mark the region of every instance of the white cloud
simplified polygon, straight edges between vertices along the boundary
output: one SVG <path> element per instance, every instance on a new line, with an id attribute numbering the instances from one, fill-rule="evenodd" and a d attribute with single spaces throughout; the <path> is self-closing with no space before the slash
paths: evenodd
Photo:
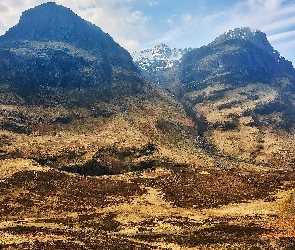
<path id="1" fill-rule="evenodd" d="M 149 6 L 153 6 L 152 7 L 160 4 L 160 2 L 149 2 L 147 3 Z"/>
<path id="2" fill-rule="evenodd" d="M 271 32 L 271 33 L 277 30 L 282 30 L 290 28 L 295 26 L 295 17 L 287 17 L 282 20 L 275 20 L 272 22 L 262 27 L 265 32 Z"/>
<path id="3" fill-rule="evenodd" d="M 138 40 L 132 39 L 126 39 L 123 37 L 119 37 L 118 40 L 115 41 L 122 46 L 130 52 L 138 51 L 142 49 L 141 45 Z M 124 43 L 124 47 L 123 45 Z"/>
<path id="4" fill-rule="evenodd" d="M 9 9 L 5 6 L 0 3 L 0 13 L 3 13 L 9 11 Z"/>
<path id="5" fill-rule="evenodd" d="M 146 27 L 146 23 L 152 18 L 145 15 L 141 12 L 137 10 L 134 10 L 128 5 L 135 0 L 107 0 L 109 1 L 101 0 L 77 0 L 71 2 L 71 6 L 72 10 L 85 19 L 95 24 L 100 27 L 104 31 L 109 33 L 114 39 L 117 42 L 123 47 L 130 51 L 138 50 L 139 46 L 139 40 L 149 35 L 148 31 Z M 66 6 L 68 0 L 61 0 L 57 2 Z"/>
<path id="6" fill-rule="evenodd" d="M 152 18 L 148 16 L 146 16 L 140 11 L 135 11 L 131 13 L 131 15 L 126 17 L 126 20 L 129 24 L 134 25 L 132 24 L 137 24 L 139 23 L 144 24 L 149 20 Z"/>
<path id="7" fill-rule="evenodd" d="M 181 17 L 183 23 L 188 23 L 188 24 L 192 22 L 193 20 L 193 18 L 191 14 L 183 14 Z"/>
<path id="8" fill-rule="evenodd" d="M 171 19 L 167 19 L 165 22 L 171 26 L 174 24 L 173 20 Z"/>
<path id="9" fill-rule="evenodd" d="M 295 39 L 295 30 L 291 31 L 289 31 L 276 34 L 270 36 L 267 38 L 271 41 L 275 41 L 284 39 L 294 37 Z M 295 43 L 293 44 L 294 46 L 295 44 Z"/>
<path id="10" fill-rule="evenodd" d="M 158 38 L 147 43 L 148 46 L 154 46 L 155 44 L 164 43 L 168 43 L 174 40 L 176 40 L 180 38 L 183 33 L 183 31 L 181 27 L 177 27 L 177 28 L 170 30 L 167 32 L 158 37 Z"/>

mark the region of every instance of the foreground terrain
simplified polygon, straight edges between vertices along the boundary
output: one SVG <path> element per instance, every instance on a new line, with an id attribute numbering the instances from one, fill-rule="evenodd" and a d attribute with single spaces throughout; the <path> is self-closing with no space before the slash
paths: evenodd
<path id="1" fill-rule="evenodd" d="M 137 172 L 105 176 L 82 176 L 40 166 L 29 160 L 11 159 L 6 161 L 7 169 L 2 169 L 0 187 L 1 196 L 0 209 L 0 243 L 1 249 L 199 249 L 295 249 L 295 218 L 294 199 L 291 195 L 294 191 L 295 175 L 293 171 L 259 167 L 244 169 L 235 169 L 223 170 L 212 167 L 196 166 L 170 166 L 165 164 Z"/>

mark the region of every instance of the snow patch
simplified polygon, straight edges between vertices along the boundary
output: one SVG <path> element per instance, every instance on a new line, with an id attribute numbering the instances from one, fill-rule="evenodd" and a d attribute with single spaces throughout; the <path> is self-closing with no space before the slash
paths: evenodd
<path id="1" fill-rule="evenodd" d="M 152 48 L 137 52 L 133 52 L 131 55 L 133 59 L 139 66 L 141 68 L 145 70 L 151 70 L 158 71 L 163 69 L 167 69 L 172 67 L 176 64 L 180 62 L 183 55 L 187 52 L 193 49 L 192 48 L 184 49 L 171 48 L 165 44 L 161 43 Z"/>

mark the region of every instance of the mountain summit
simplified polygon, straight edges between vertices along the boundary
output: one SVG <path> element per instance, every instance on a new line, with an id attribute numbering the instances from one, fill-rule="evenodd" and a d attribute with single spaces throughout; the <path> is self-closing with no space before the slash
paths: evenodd
<path id="1" fill-rule="evenodd" d="M 279 52 L 273 48 L 269 41 L 268 40 L 266 34 L 261 31 L 257 29 L 252 30 L 248 27 L 243 27 L 245 28 L 235 28 L 234 30 L 230 30 L 221 35 L 214 40 L 211 44 L 212 44 L 216 45 L 226 41 L 239 39 L 240 40 L 249 41 L 256 46 L 263 50 L 267 52 L 274 58 L 279 61 L 280 56 Z"/>
<path id="2" fill-rule="evenodd" d="M 152 48 L 137 52 L 133 52 L 131 55 L 136 64 L 140 70 L 143 76 L 145 76 L 147 79 L 157 83 L 163 87 L 165 87 L 165 82 L 166 80 L 165 73 L 172 68 L 177 66 L 180 62 L 183 55 L 193 48 L 176 49 L 178 48 L 171 48 L 165 44 L 161 43 Z"/>
<path id="3" fill-rule="evenodd" d="M 74 44 L 78 47 L 87 49 L 108 50 L 111 46 L 115 46 L 117 50 L 121 47 L 113 41 L 112 37 L 105 33 L 98 27 L 83 19 L 76 14 L 70 9 L 52 2 L 48 2 L 25 11 L 21 15 L 19 23 L 7 31 L 0 39 L 0 41 L 5 41 L 24 40 L 45 42 L 54 41 Z"/>
<path id="4" fill-rule="evenodd" d="M 137 52 L 134 52 L 131 54 L 134 60 L 138 65 L 141 69 L 145 70 L 154 71 L 158 71 L 164 69 L 170 68 L 175 65 L 178 64 L 181 58 L 186 52 L 191 50 L 191 48 L 185 49 L 181 49 L 171 48 L 165 44 L 161 43 L 152 48 Z"/>
<path id="5" fill-rule="evenodd" d="M 138 71 L 133 62 L 130 54 L 113 40 L 109 35 L 105 33 L 98 27 L 83 19 L 67 8 L 51 2 L 49 2 L 28 10 L 23 13 L 18 24 L 7 31 L 4 35 L 0 37 L 0 76 L 4 81 L 17 82 L 26 89 L 29 86 L 55 86 L 76 88 L 79 87 L 96 87 L 106 86 L 119 81 L 138 82 L 139 81 Z"/>

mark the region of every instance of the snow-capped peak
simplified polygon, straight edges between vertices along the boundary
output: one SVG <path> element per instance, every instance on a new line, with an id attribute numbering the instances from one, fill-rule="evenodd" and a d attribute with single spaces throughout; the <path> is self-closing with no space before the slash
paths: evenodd
<path id="1" fill-rule="evenodd" d="M 171 48 L 165 44 L 161 43 L 155 46 L 155 47 L 141 51 L 137 52 L 133 52 L 131 55 L 140 68 L 151 71 L 156 71 L 167 68 L 170 68 L 177 63 L 179 63 L 181 58 L 187 51 L 191 50 L 191 48 L 187 49 L 181 49 Z"/>

